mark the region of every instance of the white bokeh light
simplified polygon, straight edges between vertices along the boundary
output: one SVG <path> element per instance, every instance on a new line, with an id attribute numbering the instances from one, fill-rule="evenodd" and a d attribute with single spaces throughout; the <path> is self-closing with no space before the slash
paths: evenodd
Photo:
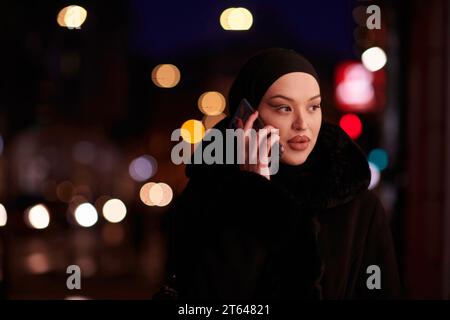
<path id="1" fill-rule="evenodd" d="M 117 223 L 121 221 L 125 218 L 127 211 L 125 204 L 120 200 L 118 199 L 110 199 L 104 204 L 102 209 L 103 215 L 107 221 L 114 223 Z"/>
<path id="2" fill-rule="evenodd" d="M 157 206 L 164 206 L 168 205 L 171 201 L 173 197 L 173 192 L 171 188 L 168 184 L 164 183 L 158 183 L 162 191 L 162 198 L 158 204 L 157 202 Z"/>
<path id="3" fill-rule="evenodd" d="M 47 228 L 50 222 L 50 217 L 49 213 L 47 209 L 44 205 L 40 204 L 39 204 L 32 207 L 26 211 L 26 221 L 29 226 L 36 229 L 43 229 Z"/>
<path id="4" fill-rule="evenodd" d="M 361 58 L 362 62 L 366 68 L 370 71 L 374 72 L 379 70 L 384 67 L 387 61 L 387 57 L 385 53 L 381 48 L 377 47 L 373 47 L 368 49 L 363 52 Z"/>
<path id="5" fill-rule="evenodd" d="M 5 208 L 1 203 L 0 205 L 0 227 L 2 227 L 6 225 L 7 221 L 7 213 Z"/>
<path id="6" fill-rule="evenodd" d="M 94 225 L 97 221 L 98 220 L 98 216 L 97 212 L 95 208 L 92 204 L 88 203 L 83 203 L 78 206 L 75 210 L 75 218 L 77 222 L 80 226 L 86 227 L 90 227 Z"/>
<path id="7" fill-rule="evenodd" d="M 149 198 L 152 203 L 157 206 L 160 204 L 163 199 L 164 195 L 164 191 L 162 187 L 161 187 L 159 183 L 154 184 L 149 191 Z"/>

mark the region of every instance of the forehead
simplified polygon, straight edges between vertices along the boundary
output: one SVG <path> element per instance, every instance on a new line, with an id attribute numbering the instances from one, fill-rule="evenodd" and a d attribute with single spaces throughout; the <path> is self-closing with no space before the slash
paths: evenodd
<path id="1" fill-rule="evenodd" d="M 265 93 L 264 98 L 269 98 L 274 95 L 278 95 L 279 94 L 302 100 L 307 99 L 315 95 L 320 94 L 320 88 L 318 84 L 316 79 L 311 75 L 307 73 L 301 72 L 293 72 L 284 75 L 277 79 L 269 88 Z"/>

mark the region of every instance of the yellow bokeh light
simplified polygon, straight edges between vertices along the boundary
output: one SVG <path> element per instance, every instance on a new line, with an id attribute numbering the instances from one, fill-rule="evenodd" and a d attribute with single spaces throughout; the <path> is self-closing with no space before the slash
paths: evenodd
<path id="1" fill-rule="evenodd" d="M 85 21 L 87 17 L 87 11 L 82 7 L 75 5 L 71 5 L 62 9 L 58 14 L 57 19 L 57 23 L 62 27 L 66 27 L 70 29 L 79 28 Z"/>
<path id="2" fill-rule="evenodd" d="M 165 183 L 159 183 L 158 185 L 160 186 L 162 193 L 162 198 L 160 202 L 157 205 L 162 207 L 168 205 L 171 201 L 173 197 L 173 192 L 170 186 Z"/>
<path id="3" fill-rule="evenodd" d="M 230 29 L 228 22 L 228 18 L 230 14 L 235 8 L 229 8 L 225 10 L 224 10 L 221 15 L 220 18 L 220 23 L 223 29 L 228 30 Z"/>
<path id="4" fill-rule="evenodd" d="M 219 122 L 225 118 L 226 118 L 226 114 L 222 113 L 221 114 L 213 116 L 204 116 L 202 120 L 203 123 L 206 129 L 209 129 L 213 127 Z"/>
<path id="5" fill-rule="evenodd" d="M 60 11 L 57 16 L 57 23 L 62 27 L 67 27 L 65 23 L 65 17 L 66 13 L 69 8 L 69 7 L 70 6 L 66 7 L 61 10 Z"/>
<path id="6" fill-rule="evenodd" d="M 238 8 L 229 8 L 223 11 L 220 18 L 220 22 L 222 27 L 226 30 L 249 30 L 253 23 L 253 17 L 250 11 L 245 8 L 240 7 Z"/>
<path id="7" fill-rule="evenodd" d="M 180 71 L 175 65 L 171 64 L 160 64 L 153 69 L 152 74 L 152 80 L 157 87 L 167 88 L 171 88 L 175 86 L 179 83 L 180 79 Z"/>
<path id="8" fill-rule="evenodd" d="M 189 143 L 194 144 L 199 142 L 203 139 L 205 132 L 205 128 L 202 123 L 201 121 L 190 119 L 183 123 L 182 127 L 181 128 L 181 135 L 184 140 Z"/>
<path id="9" fill-rule="evenodd" d="M 200 111 L 206 115 L 215 116 L 221 114 L 225 108 L 226 104 L 226 101 L 224 97 L 221 93 L 214 91 L 210 91 L 202 94 L 198 100 L 198 104 Z"/>
<path id="10" fill-rule="evenodd" d="M 125 204 L 120 200 L 118 199 L 111 199 L 106 202 L 103 206 L 102 211 L 104 216 L 106 220 L 113 223 L 117 223 L 121 221 L 125 218 L 127 211 Z"/>
<path id="11" fill-rule="evenodd" d="M 28 225 L 33 228 L 38 229 L 44 229 L 48 227 L 50 221 L 50 217 L 49 213 L 47 209 L 44 205 L 40 204 L 39 204 L 32 207 L 26 211 L 25 218 Z"/>
<path id="12" fill-rule="evenodd" d="M 64 21 L 67 28 L 79 28 L 83 24 L 86 19 L 87 15 L 87 11 L 83 8 L 79 6 L 73 5 L 68 8 L 64 17 Z"/>

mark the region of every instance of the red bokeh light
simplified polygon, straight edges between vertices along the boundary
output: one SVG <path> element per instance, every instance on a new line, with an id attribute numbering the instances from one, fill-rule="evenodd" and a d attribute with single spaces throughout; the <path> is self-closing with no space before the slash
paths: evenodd
<path id="1" fill-rule="evenodd" d="M 361 135 L 362 131 L 362 123 L 360 119 L 357 115 L 353 114 L 347 114 L 343 116 L 342 116 L 339 122 L 340 127 L 354 140 L 358 138 Z"/>

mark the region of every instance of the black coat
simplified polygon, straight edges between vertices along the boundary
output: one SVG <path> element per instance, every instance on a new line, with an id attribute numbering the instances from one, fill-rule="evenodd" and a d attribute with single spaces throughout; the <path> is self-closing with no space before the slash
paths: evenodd
<path id="1" fill-rule="evenodd" d="M 375 194 L 367 189 L 370 179 L 370 171 L 362 150 L 337 126 L 323 122 L 315 148 L 303 165 L 294 167 L 282 165 L 278 173 L 269 180 L 255 173 L 240 171 L 236 165 L 188 165 L 186 171 L 190 179 L 186 188 L 177 200 L 169 215 L 171 227 L 169 269 L 176 274 L 176 287 L 181 298 L 236 299 L 266 298 L 273 299 L 321 299 L 397 298 L 401 292 L 389 226 L 382 206 Z M 366 282 L 370 274 L 366 273 L 368 265 L 378 265 L 381 271 L 381 289 L 368 290 Z M 228 118 L 215 127 L 223 130 Z"/>

